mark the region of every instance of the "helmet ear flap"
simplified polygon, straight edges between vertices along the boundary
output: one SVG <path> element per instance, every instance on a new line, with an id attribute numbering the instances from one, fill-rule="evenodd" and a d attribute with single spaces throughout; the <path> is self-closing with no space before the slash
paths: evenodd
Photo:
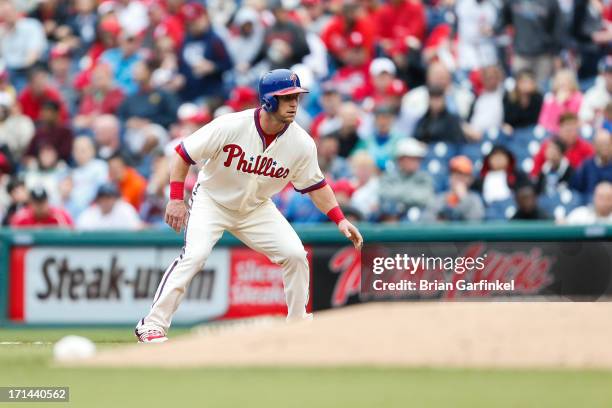
<path id="1" fill-rule="evenodd" d="M 278 101 L 276 97 L 272 95 L 267 95 L 262 98 L 263 102 L 263 108 L 268 112 L 273 112 L 277 110 L 278 108 Z"/>

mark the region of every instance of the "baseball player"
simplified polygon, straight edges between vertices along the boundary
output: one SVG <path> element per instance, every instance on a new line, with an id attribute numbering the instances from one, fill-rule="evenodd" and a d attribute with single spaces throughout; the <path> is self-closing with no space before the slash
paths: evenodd
<path id="1" fill-rule="evenodd" d="M 178 233 L 185 225 L 183 250 L 164 273 L 148 315 L 138 322 L 135 333 L 141 343 L 164 343 L 173 316 L 181 301 L 191 280 L 202 268 L 212 249 L 226 229 L 252 249 L 266 255 L 272 262 L 282 265 L 285 296 L 288 309 L 287 321 L 313 318 L 306 312 L 309 290 L 309 269 L 305 250 L 297 234 L 271 201 L 271 196 L 279 192 L 290 182 L 299 193 L 308 194 L 317 207 L 337 224 L 338 228 L 357 248 L 361 248 L 363 240 L 359 231 L 344 216 L 318 165 L 315 143 L 308 133 L 294 121 L 299 103 L 299 94 L 309 92 L 301 87 L 299 77 L 290 70 L 278 69 L 265 74 L 258 83 L 261 107 L 220 116 L 185 139 L 177 147 L 170 178 L 170 200 L 166 209 L 165 221 Z M 190 166 L 204 160 L 192 193 L 189 210 L 183 201 L 184 181 Z"/>

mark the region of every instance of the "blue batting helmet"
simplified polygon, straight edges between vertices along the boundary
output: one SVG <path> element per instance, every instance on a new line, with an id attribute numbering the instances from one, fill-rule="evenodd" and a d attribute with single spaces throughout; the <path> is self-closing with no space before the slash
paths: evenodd
<path id="1" fill-rule="evenodd" d="M 278 108 L 278 101 L 276 96 L 300 93 L 308 93 L 309 91 L 301 87 L 299 77 L 293 71 L 286 69 L 277 69 L 266 73 L 261 78 L 259 82 L 259 99 L 264 109 L 269 112 L 275 112 Z"/>

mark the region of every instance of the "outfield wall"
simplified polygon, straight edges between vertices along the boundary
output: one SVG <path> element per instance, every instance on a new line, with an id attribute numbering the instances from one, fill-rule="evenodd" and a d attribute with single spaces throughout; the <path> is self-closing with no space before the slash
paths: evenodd
<path id="1" fill-rule="evenodd" d="M 0 230 L 0 321 L 4 324 L 132 324 L 147 312 L 159 284 L 164 278 L 167 267 L 180 252 L 183 237 L 170 231 L 112 232 L 88 232 L 37 230 Z M 487 268 L 488 275 L 467 274 L 468 279 L 477 280 L 493 276 L 516 277 L 522 285 L 514 295 L 520 296 L 572 294 L 583 289 L 575 277 L 586 272 L 572 266 L 570 277 L 559 269 L 570 260 L 587 264 L 595 249 L 600 264 L 609 265 L 612 257 L 612 227 L 598 226 L 581 227 L 552 225 L 547 223 L 464 224 L 403 226 L 361 225 L 367 250 L 398 247 L 419 253 L 432 251 L 438 254 L 488 249 L 496 251 L 498 262 Z M 179 325 L 210 320 L 285 313 L 281 269 L 262 256 L 246 248 L 232 236 L 224 234 L 202 271 L 194 279 L 174 320 Z M 351 247 L 333 225 L 295 227 L 307 248 L 312 276 L 310 309 L 319 310 L 370 300 L 371 296 L 360 291 L 362 254 Z M 612 267 L 604 267 L 605 273 L 597 275 L 599 291 L 612 296 Z M 461 296 L 427 292 L 412 294 L 408 299 L 456 298 Z M 502 295 L 494 292 L 478 292 L 475 297 L 494 297 Z M 549 269 L 536 268 L 542 258 Z M 560 251 L 570 254 L 570 258 L 554 255 Z M 573 257 L 578 250 L 580 257 Z"/>

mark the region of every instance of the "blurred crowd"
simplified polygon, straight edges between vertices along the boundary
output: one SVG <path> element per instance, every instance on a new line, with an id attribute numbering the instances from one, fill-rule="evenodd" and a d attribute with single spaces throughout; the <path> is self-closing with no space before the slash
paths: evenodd
<path id="1" fill-rule="evenodd" d="M 291 68 L 311 92 L 303 96 L 297 122 L 311 133 L 318 145 L 319 163 L 347 216 L 353 220 L 410 223 L 447 221 L 548 220 L 572 224 L 612 223 L 612 2 L 605 0 L 212 0 L 204 2 L 179 0 L 0 0 L 0 217 L 2 224 L 18 227 L 42 225 L 86 229 L 162 227 L 168 193 L 169 163 L 180 140 L 219 115 L 258 106 L 256 87 L 260 74 L 275 68 Z M 291 223 L 315 223 L 327 221 L 306 196 L 288 187 L 273 199 Z M 186 189 L 189 193 L 197 177 L 195 166 L 187 179 Z"/>

